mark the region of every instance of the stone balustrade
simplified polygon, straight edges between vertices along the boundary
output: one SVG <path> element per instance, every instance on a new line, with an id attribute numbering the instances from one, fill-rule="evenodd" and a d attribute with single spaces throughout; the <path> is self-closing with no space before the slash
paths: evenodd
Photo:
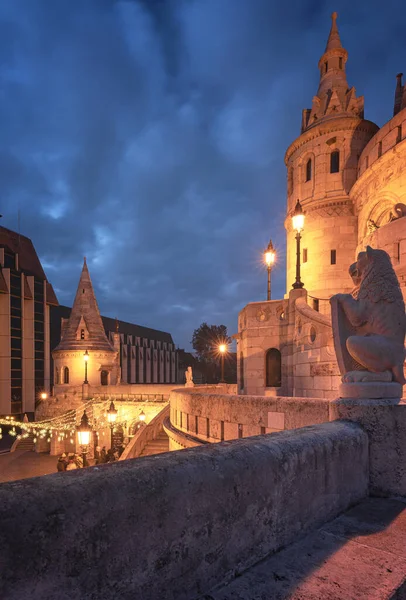
<path id="1" fill-rule="evenodd" d="M 86 469 L 4 484 L 0 486 L 1 574 L 0 597 L 5 600 L 28 598 L 35 600 L 98 598 L 105 600 L 139 598 L 146 600 L 189 600 L 205 593 L 313 529 L 321 525 L 366 496 L 368 488 L 368 436 L 356 423 L 334 422 L 277 434 L 205 446 L 161 455 L 103 465 Z"/>
<path id="2" fill-rule="evenodd" d="M 157 438 L 158 434 L 163 430 L 163 422 L 169 415 L 169 403 L 147 424 L 141 426 L 129 443 L 122 454 L 119 460 L 125 460 L 131 458 L 135 458 L 139 457 L 149 441 Z"/>

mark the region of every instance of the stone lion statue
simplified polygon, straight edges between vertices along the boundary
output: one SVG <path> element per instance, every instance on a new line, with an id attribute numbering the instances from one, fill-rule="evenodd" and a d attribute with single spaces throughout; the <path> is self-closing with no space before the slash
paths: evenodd
<path id="1" fill-rule="evenodd" d="M 388 254 L 384 251 L 367 246 L 366 251 L 359 253 L 356 264 L 350 266 L 350 274 L 357 274 L 359 286 L 355 294 L 337 294 L 330 299 L 332 306 L 333 330 L 338 362 L 343 376 L 343 382 L 360 382 L 365 381 L 396 382 L 402 385 L 406 383 L 403 371 L 405 352 L 404 346 L 406 326 L 405 306 L 399 284 Z"/>

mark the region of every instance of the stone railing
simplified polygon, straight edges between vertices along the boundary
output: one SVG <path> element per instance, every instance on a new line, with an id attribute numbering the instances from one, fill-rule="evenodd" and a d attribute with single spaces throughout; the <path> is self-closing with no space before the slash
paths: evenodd
<path id="1" fill-rule="evenodd" d="M 142 452 L 149 441 L 156 439 L 158 435 L 163 429 L 163 423 L 165 418 L 169 417 L 169 403 L 146 425 L 141 426 L 129 443 L 122 454 L 119 460 L 121 461 L 126 459 L 139 457 Z"/>
<path id="2" fill-rule="evenodd" d="M 188 436 L 201 440 L 201 443 L 230 440 L 289 429 L 293 429 L 329 421 L 330 401 L 326 399 L 312 398 L 273 397 L 223 394 L 221 390 L 213 388 L 206 390 L 200 388 L 177 389 L 171 393 L 170 402 L 170 420 L 175 431 L 174 435 L 168 428 L 167 432 L 170 439 L 170 448 L 190 447 L 197 444 L 189 442 Z M 183 433 L 184 440 L 180 439 Z"/>
<path id="3" fill-rule="evenodd" d="M 1 572 L 0 597 L 5 600 L 59 598 L 141 598 L 145 600 L 189 600 L 200 596 L 311 530 L 320 526 L 367 495 L 368 489 L 368 436 L 356 423 L 334 422 L 273 435 L 204 446 L 132 461 L 126 461 L 37 478 L 1 484 L 0 489 Z"/>

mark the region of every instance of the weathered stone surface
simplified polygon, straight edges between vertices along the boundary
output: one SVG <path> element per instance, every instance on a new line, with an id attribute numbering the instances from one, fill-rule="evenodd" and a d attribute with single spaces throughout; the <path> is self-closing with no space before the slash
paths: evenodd
<path id="1" fill-rule="evenodd" d="M 255 566 L 227 586 L 206 596 L 207 600 L 376 600 L 404 599 L 405 595 L 406 561 L 406 512 L 404 503 L 397 500 L 368 499 L 316 532 Z"/>
<path id="2" fill-rule="evenodd" d="M 369 456 L 370 492 L 376 495 L 395 495 L 406 496 L 406 402 L 395 399 L 380 400 L 354 399 L 340 399 L 330 403 L 330 420 L 343 419 L 360 423 L 367 433 L 369 438 Z"/>
<path id="3" fill-rule="evenodd" d="M 361 382 L 357 383 L 342 383 L 339 387 L 339 397 L 345 399 L 385 399 L 395 399 L 399 400 L 402 396 L 403 390 L 402 386 L 396 382 L 383 383 L 383 382 Z"/>
<path id="4" fill-rule="evenodd" d="M 188 414 L 189 433 L 196 435 L 203 441 L 207 441 L 207 418 L 209 422 L 209 431 L 213 422 L 224 422 L 224 440 L 238 439 L 238 425 L 243 425 L 243 437 L 247 437 L 251 427 L 274 427 L 268 424 L 268 412 L 281 413 L 285 429 L 293 429 L 329 421 L 329 401 L 324 399 L 307 398 L 247 396 L 218 393 L 215 389 L 204 391 L 196 387 L 192 389 L 177 389 L 171 392 L 170 399 L 172 410 Z M 180 421 L 176 424 L 171 416 L 173 426 L 180 428 Z M 195 428 L 196 416 L 198 420 L 198 433 Z M 282 428 L 278 423 L 277 429 Z"/>
<path id="5" fill-rule="evenodd" d="M 206 592 L 225 579 L 246 568 L 315 527 L 319 526 L 366 495 L 368 478 L 368 438 L 357 424 L 338 422 L 303 429 L 202 447 L 65 473 L 0 485 L 0 570 L 1 574 L 0 593 L 1 600 L 41 600 L 140 599 L 144 600 L 189 599 Z"/>

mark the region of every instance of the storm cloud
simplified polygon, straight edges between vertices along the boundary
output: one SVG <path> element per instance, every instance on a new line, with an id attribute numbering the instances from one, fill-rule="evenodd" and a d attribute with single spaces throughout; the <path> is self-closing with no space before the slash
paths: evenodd
<path id="1" fill-rule="evenodd" d="M 325 47 L 332 10 L 338 10 L 341 39 L 349 54 L 347 72 L 349 84 L 365 95 L 366 117 L 381 125 L 391 117 L 396 73 L 406 68 L 406 11 L 401 2 L 346 2 L 250 0 L 2 0 L 0 7 L 0 170 L 2 225 L 16 230 L 19 210 L 22 233 L 31 238 L 61 304 L 72 304 L 84 255 L 87 259 L 102 314 L 171 332 L 177 345 L 188 348 L 193 331 L 203 321 L 227 324 L 230 334 L 237 331 L 237 312 L 248 302 L 266 298 L 266 275 L 261 263 L 261 252 L 271 236 L 279 255 L 273 278 L 273 298 L 285 294 L 285 181 L 284 152 L 300 131 L 301 109 L 310 106 L 318 84 L 317 62 Z"/>

